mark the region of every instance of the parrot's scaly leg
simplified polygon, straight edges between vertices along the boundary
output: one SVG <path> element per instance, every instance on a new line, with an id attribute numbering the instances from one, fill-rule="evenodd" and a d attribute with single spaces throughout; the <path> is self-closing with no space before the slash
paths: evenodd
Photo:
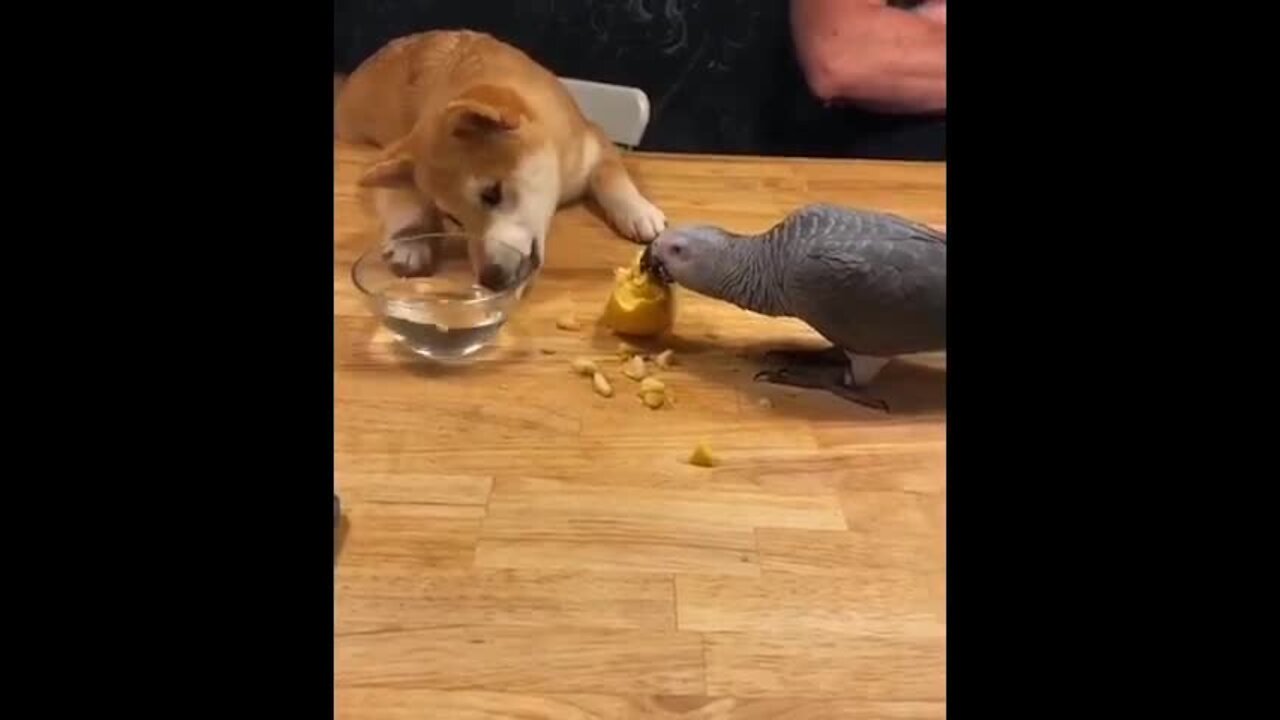
<path id="1" fill-rule="evenodd" d="M 834 346 L 820 350 L 791 350 L 783 351 L 777 350 L 766 352 L 764 356 L 764 360 L 771 363 L 787 366 L 802 366 L 821 365 L 843 367 L 849 362 L 845 352 L 839 348 Z"/>
<path id="2" fill-rule="evenodd" d="M 867 387 L 888 363 L 890 358 L 861 355 L 846 351 L 842 351 L 847 358 L 849 371 L 845 379 L 846 384 L 852 387 Z"/>

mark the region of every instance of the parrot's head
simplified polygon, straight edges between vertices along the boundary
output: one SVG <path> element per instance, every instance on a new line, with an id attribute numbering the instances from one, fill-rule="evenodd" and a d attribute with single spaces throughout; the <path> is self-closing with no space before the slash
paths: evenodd
<path id="1" fill-rule="evenodd" d="M 641 260 L 642 269 L 668 283 L 673 282 L 698 292 L 709 292 L 715 287 L 725 268 L 725 251 L 731 241 L 730 234 L 719 228 L 704 225 L 666 228 L 649 246 Z"/>

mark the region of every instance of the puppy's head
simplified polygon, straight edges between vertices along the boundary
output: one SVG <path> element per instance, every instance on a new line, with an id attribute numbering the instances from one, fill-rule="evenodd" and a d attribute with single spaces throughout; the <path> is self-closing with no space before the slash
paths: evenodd
<path id="1" fill-rule="evenodd" d="M 539 267 L 545 257 L 545 238 L 559 198 L 558 160 L 532 119 L 532 111 L 516 91 L 496 85 L 480 85 L 471 88 L 448 104 L 440 115 L 423 118 L 408 137 L 390 148 L 360 179 L 363 186 L 414 187 L 425 203 L 436 207 L 450 230 L 462 230 L 473 239 L 469 255 L 480 284 L 496 292 L 511 287 Z"/>

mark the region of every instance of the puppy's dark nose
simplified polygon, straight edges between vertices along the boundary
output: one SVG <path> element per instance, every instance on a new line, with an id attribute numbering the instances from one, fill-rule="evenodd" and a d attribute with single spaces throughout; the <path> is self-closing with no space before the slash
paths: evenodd
<path id="1" fill-rule="evenodd" d="M 479 282 L 481 286 L 491 291 L 498 292 L 506 289 L 509 283 L 509 277 L 507 271 L 502 267 L 496 264 L 489 264 L 482 268 L 479 277 Z"/>

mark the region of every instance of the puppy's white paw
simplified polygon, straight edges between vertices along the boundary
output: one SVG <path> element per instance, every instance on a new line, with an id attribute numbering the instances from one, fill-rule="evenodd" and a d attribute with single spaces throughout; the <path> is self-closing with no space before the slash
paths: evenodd
<path id="1" fill-rule="evenodd" d="M 619 232 L 629 239 L 641 243 L 648 243 L 655 239 L 666 226 L 666 215 L 657 207 L 642 196 L 635 194 L 631 199 L 615 206 L 612 221 Z"/>
<path id="2" fill-rule="evenodd" d="M 431 241 L 425 239 L 397 237 L 384 238 L 382 245 L 382 257 L 396 274 L 406 277 L 430 275 L 435 271 L 436 249 Z"/>

